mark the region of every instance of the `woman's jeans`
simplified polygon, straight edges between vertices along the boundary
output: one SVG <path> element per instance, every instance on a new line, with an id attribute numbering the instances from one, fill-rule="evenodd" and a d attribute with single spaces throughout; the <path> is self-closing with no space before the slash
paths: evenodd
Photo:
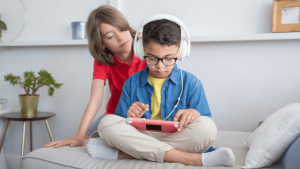
<path id="1" fill-rule="evenodd" d="M 100 137 L 99 136 L 99 135 L 97 131 L 98 130 L 98 126 L 102 118 L 106 116 L 104 115 L 106 114 L 102 115 L 98 118 L 92 122 L 88 129 L 86 133 L 86 135 L 88 135 L 92 138 Z"/>

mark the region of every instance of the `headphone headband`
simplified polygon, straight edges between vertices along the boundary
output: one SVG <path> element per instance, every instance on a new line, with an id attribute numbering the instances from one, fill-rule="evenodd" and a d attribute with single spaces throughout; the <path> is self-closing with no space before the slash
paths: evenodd
<path id="1" fill-rule="evenodd" d="M 183 61 L 183 60 L 189 56 L 190 48 L 190 37 L 186 28 L 182 21 L 178 18 L 174 16 L 167 14 L 157 14 L 149 17 L 142 21 L 137 30 L 134 40 L 134 50 L 135 56 L 139 58 L 141 60 L 143 60 L 143 56 L 139 56 L 141 55 L 140 48 L 143 46 L 138 46 L 138 44 L 142 45 L 142 42 L 138 43 L 137 40 L 138 35 L 139 33 L 143 28 L 146 24 L 152 21 L 158 20 L 165 19 L 172 21 L 179 25 L 185 34 L 185 36 L 182 36 L 181 34 L 181 45 L 184 45 L 179 47 L 181 48 L 180 51 L 182 52 L 179 52 L 180 54 L 179 60 Z M 186 41 L 186 43 L 184 42 L 182 41 Z"/>

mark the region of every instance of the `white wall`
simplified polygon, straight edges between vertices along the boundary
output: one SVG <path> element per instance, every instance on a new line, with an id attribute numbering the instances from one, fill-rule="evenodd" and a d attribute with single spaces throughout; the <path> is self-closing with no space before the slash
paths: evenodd
<path id="1" fill-rule="evenodd" d="M 298 66 L 300 62 L 299 51 L 300 40 L 281 41 L 198 43 L 193 43 L 190 57 L 184 63 L 183 68 L 197 76 L 203 83 L 213 117 L 219 130 L 254 131 L 258 124 L 259 119 L 292 102 L 300 102 L 300 67 Z M 93 66 L 93 59 L 86 45 L 81 46 L 27 47 L 16 47 L 0 52 L 0 78 L 9 73 L 21 75 L 25 70 L 32 70 L 37 72 L 42 69 L 48 70 L 58 82 L 65 83 L 62 87 L 56 91 L 53 97 L 47 96 L 47 88 L 43 87 L 38 91 L 40 95 L 39 106 L 40 111 L 56 112 L 56 116 L 48 120 L 55 140 L 73 137 L 77 130 L 83 113 L 89 100 Z M 202 0 L 184 1 L 158 1 L 118 0 L 121 10 L 135 29 L 142 19 L 154 13 L 169 13 L 180 17 L 185 23 L 191 35 L 212 35 L 266 33 L 271 32 L 271 18 L 272 0 L 232 0 L 228 1 L 216 0 L 206 1 Z M 17 41 L 42 40 L 56 40 L 71 39 L 71 21 L 86 20 L 90 11 L 100 5 L 108 3 L 108 1 L 91 0 L 87 1 L 55 0 L 50 1 L 24 0 L 28 11 L 28 23 Z M 0 0 L 0 9 L 3 19 L 11 30 L 3 33 L 2 41 L 8 41 L 17 34 L 20 27 L 14 18 L 22 16 L 23 12 L 18 0 Z M 21 154 L 22 122 L 11 122 L 7 134 L 4 148 L 9 166 L 14 165 L 10 161 Z M 0 79 L 0 98 L 7 98 L 9 102 L 5 105 L 13 111 L 19 111 L 18 95 L 23 93 L 22 87 L 14 86 Z M 37 149 L 50 141 L 44 121 L 33 122 L 33 148 Z M 110 95 L 108 87 L 106 85 L 103 104 L 105 106 Z M 27 129 L 25 154 L 29 152 L 29 131 Z M 97 116 L 104 113 L 106 107 L 102 107 Z M 15 24 L 15 29 L 9 26 Z M 18 9 L 12 8 L 20 5 Z M 5 5 L 10 6 L 8 10 Z"/>
<path id="2" fill-rule="evenodd" d="M 61 0 L 45 0 L 41 1 L 37 0 L 23 0 L 27 10 L 27 19 L 26 24 L 22 33 L 16 40 L 17 41 L 57 40 L 70 39 L 72 38 L 71 30 L 72 32 L 71 22 L 78 21 L 86 21 L 89 14 L 92 10 L 101 5 L 108 4 L 108 0 L 87 0 L 83 1 Z M 9 41 L 16 37 L 22 29 L 24 21 L 25 14 L 23 6 L 20 0 L 0 0 L 0 8 L 1 20 L 5 21 L 9 30 L 4 32 L 2 37 L 2 41 Z"/>
<path id="3" fill-rule="evenodd" d="M 240 34 L 265 33 L 271 32 L 272 6 L 272 0 L 198 0 L 190 0 L 186 1 L 180 0 L 151 0 L 146 1 L 136 0 L 119 0 L 121 4 L 120 9 L 135 29 L 143 19 L 148 16 L 159 13 L 167 13 L 178 17 L 183 20 L 188 30 L 190 35 L 217 35 Z"/>
<path id="4" fill-rule="evenodd" d="M 194 35 L 219 35 L 238 34 L 269 33 L 271 30 L 272 8 L 272 0 L 231 0 L 227 1 L 221 0 L 191 0 L 187 1 L 175 0 L 122 0 L 95 0 L 77 1 L 65 0 L 61 1 L 57 0 L 52 1 L 48 0 L 41 1 L 35 0 L 23 0 L 27 9 L 27 22 L 22 34 L 18 37 L 17 41 L 36 40 L 52 40 L 71 39 L 71 21 L 85 21 L 91 10 L 103 4 L 118 4 L 121 12 L 126 16 L 133 28 L 137 28 L 140 22 L 146 17 L 156 13 L 166 13 L 174 15 L 183 20 L 191 36 Z M 20 0 L 0 0 L 0 9 L 1 19 L 7 23 L 9 30 L 2 36 L 2 41 L 8 41 L 16 37 L 22 28 L 24 19 L 24 10 Z"/>
<path id="5" fill-rule="evenodd" d="M 216 123 L 219 130 L 252 131 L 256 129 L 259 119 L 269 114 L 290 103 L 300 101 L 300 69 L 299 65 L 300 61 L 299 52 L 300 40 L 291 40 L 289 41 L 275 41 L 253 42 L 238 42 L 216 43 L 197 43 L 192 45 L 191 57 L 184 62 L 184 69 L 193 73 L 203 82 L 213 117 L 213 119 Z"/>

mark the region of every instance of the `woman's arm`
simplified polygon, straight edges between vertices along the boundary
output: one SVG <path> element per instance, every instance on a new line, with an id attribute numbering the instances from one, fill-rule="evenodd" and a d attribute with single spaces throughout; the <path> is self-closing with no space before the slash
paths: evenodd
<path id="1" fill-rule="evenodd" d="M 90 101 L 84 113 L 80 124 L 78 130 L 76 134 L 73 138 L 56 141 L 51 142 L 43 146 L 45 147 L 49 147 L 54 146 L 54 148 L 57 148 L 63 146 L 70 145 L 70 147 L 81 146 L 83 145 L 84 137 L 86 133 L 88 128 L 92 122 L 96 114 L 100 108 L 101 107 L 104 89 L 104 80 L 99 79 L 95 79 L 92 81 L 91 94 Z"/>

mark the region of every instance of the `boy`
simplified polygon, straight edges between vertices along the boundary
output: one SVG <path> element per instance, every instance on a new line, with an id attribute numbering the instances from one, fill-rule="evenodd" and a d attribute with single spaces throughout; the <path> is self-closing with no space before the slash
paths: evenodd
<path id="1" fill-rule="evenodd" d="M 211 167 L 214 166 L 233 166 L 234 162 L 234 156 L 231 150 L 227 148 L 220 148 L 213 152 L 201 154 L 210 148 L 216 137 L 217 129 L 214 123 L 211 119 L 211 115 L 203 88 L 201 82 L 193 75 L 185 71 L 181 73 L 176 64 L 177 57 L 181 40 L 181 28 L 175 23 L 165 19 L 150 22 L 144 26 L 143 34 L 144 57 L 148 66 L 145 69 L 133 75 L 127 80 L 123 86 L 122 94 L 114 115 L 108 115 L 102 119 L 98 127 L 99 136 L 101 141 L 90 140 L 91 144 L 95 143 L 101 147 L 97 153 L 88 144 L 87 149 L 91 156 L 96 157 L 110 159 L 146 159 L 151 161 L 164 162 L 172 162 L 181 163 L 186 165 Z M 124 121 L 126 117 L 152 119 L 161 120 L 167 118 L 168 121 L 179 121 L 178 131 L 171 133 L 164 133 L 144 131 L 139 131 Z M 183 77 L 183 91 L 177 107 L 172 114 L 168 117 L 174 106 L 181 91 L 182 86 L 181 81 Z M 111 156 L 107 157 L 108 151 Z"/>

